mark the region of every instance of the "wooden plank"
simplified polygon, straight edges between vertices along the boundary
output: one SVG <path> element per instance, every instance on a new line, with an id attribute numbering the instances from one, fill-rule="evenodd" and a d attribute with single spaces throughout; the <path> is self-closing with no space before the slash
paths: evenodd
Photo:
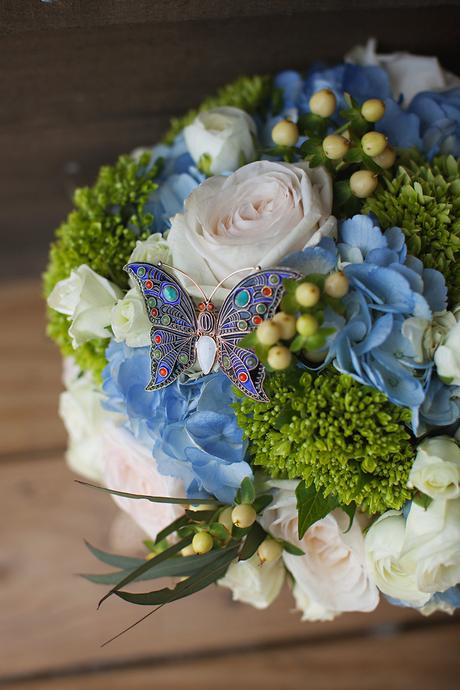
<path id="1" fill-rule="evenodd" d="M 15 684 L 10 690 L 82 690 L 125 690 L 129 687 L 138 690 L 150 690 L 155 687 L 164 690 L 230 690 L 236 688 L 250 688 L 254 690 L 297 690 L 301 688 L 320 690 L 404 690 L 415 687 L 419 690 L 433 690 L 438 687 L 444 690 L 457 690 L 459 673 L 458 646 L 460 642 L 460 626 L 441 628 L 429 628 L 389 637 L 327 641 L 320 644 L 305 643 L 282 649 L 271 648 L 265 651 L 223 655 L 217 658 L 190 660 L 175 659 L 174 663 L 145 665 L 141 664 L 128 670 L 121 668 L 112 671 L 37 680 L 32 684 Z"/>
<path id="2" fill-rule="evenodd" d="M 3 284 L 0 293 L 0 318 L 2 325 L 0 333 L 0 457 L 15 453 L 32 453 L 58 448 L 63 449 L 66 441 L 64 428 L 57 414 L 58 396 L 61 389 L 61 359 L 56 347 L 45 335 L 45 306 L 39 281 L 26 280 Z"/>
<path id="3" fill-rule="evenodd" d="M 233 603 L 227 590 L 212 588 L 184 601 L 162 609 L 152 618 L 109 646 L 101 649 L 99 644 L 147 612 L 144 608 L 131 606 L 115 598 L 108 600 L 100 611 L 96 612 L 96 602 L 105 590 L 76 577 L 75 573 L 101 571 L 83 545 L 83 537 L 102 548 L 110 548 L 109 539 L 115 508 L 110 498 L 75 484 L 64 463 L 58 460 L 43 460 L 36 462 L 13 462 L 0 464 L 0 607 L 2 622 L 0 629 L 0 677 L 15 673 L 31 673 L 117 661 L 127 661 L 145 655 L 158 655 L 218 649 L 277 640 L 320 636 L 367 629 L 371 626 L 417 620 L 425 623 L 416 612 L 383 605 L 373 614 L 354 614 L 341 617 L 332 623 L 305 624 L 292 611 L 292 599 L 287 591 L 269 610 L 257 611 L 249 607 Z M 102 565 L 102 571 L 111 570 Z"/>

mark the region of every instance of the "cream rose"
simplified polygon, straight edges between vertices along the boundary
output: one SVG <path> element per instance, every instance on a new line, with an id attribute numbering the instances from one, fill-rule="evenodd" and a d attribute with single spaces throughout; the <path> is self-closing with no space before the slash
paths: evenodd
<path id="1" fill-rule="evenodd" d="M 377 589 L 370 579 L 365 560 L 363 535 L 358 520 L 354 520 L 351 529 L 347 531 L 349 518 L 342 510 L 336 510 L 310 527 L 300 541 L 298 537 L 298 521 L 295 491 L 298 481 L 276 481 L 268 483 L 275 488 L 274 500 L 264 512 L 261 522 L 264 528 L 276 538 L 282 538 L 305 551 L 305 556 L 296 556 L 283 552 L 283 561 L 295 580 L 294 593 L 297 605 L 301 608 L 304 620 L 329 620 L 342 612 L 351 611 L 371 611 L 377 606 L 379 598 Z"/>
<path id="2" fill-rule="evenodd" d="M 258 556 L 254 555 L 249 560 L 232 562 L 223 579 L 219 580 L 218 584 L 231 590 L 233 595 L 233 600 L 249 604 L 258 609 L 265 609 L 274 601 L 279 594 L 283 585 L 285 576 L 285 569 L 281 560 L 273 563 L 265 563 L 261 566 Z"/>
<path id="3" fill-rule="evenodd" d="M 150 450 L 138 442 L 129 431 L 122 427 L 117 427 L 112 424 L 106 424 L 100 437 L 103 470 L 102 477 L 105 487 L 133 493 L 161 496 L 180 497 L 185 495 L 183 483 L 177 479 L 162 475 L 158 472 L 155 461 Z M 183 508 L 177 505 L 154 503 L 144 500 L 135 500 L 114 496 L 113 497 L 118 506 L 132 517 L 135 522 L 154 540 L 159 531 L 168 525 L 183 513 Z"/>
<path id="4" fill-rule="evenodd" d="M 154 265 L 161 261 L 162 262 L 169 264 L 171 263 L 171 255 L 169 246 L 166 240 L 161 233 L 154 233 L 145 240 L 138 240 L 131 254 L 127 263 L 140 262 L 149 263 Z"/>
<path id="5" fill-rule="evenodd" d="M 460 386 L 460 319 L 453 326 L 449 332 L 443 344 L 439 346 L 435 353 L 434 358 L 437 370 L 439 376 L 450 384 Z M 460 316 L 460 312 L 457 312 L 457 320 Z"/>
<path id="6" fill-rule="evenodd" d="M 113 306 L 122 295 L 122 291 L 114 284 L 93 271 L 88 265 L 82 264 L 72 272 L 68 278 L 58 282 L 48 297 L 48 305 L 55 310 L 68 316 L 71 323 L 69 333 L 74 348 L 78 347 L 85 342 L 94 338 L 103 338 L 110 337 L 111 333 L 108 327 L 111 322 L 111 314 Z"/>
<path id="7" fill-rule="evenodd" d="M 186 145 L 191 156 L 196 163 L 200 164 L 203 156 L 209 156 L 210 160 L 209 171 L 213 175 L 232 172 L 242 165 L 254 160 L 256 154 L 254 142 L 257 131 L 253 119 L 245 112 L 239 108 L 224 106 L 199 113 L 193 122 L 184 129 L 184 136 Z"/>
<path id="8" fill-rule="evenodd" d="M 246 165 L 228 177 L 211 177 L 191 193 L 185 203 L 185 212 L 174 217 L 168 238 L 174 266 L 186 272 L 208 292 L 235 270 L 252 266 L 271 267 L 279 265 L 288 254 L 318 243 L 322 236 L 336 234 L 336 219 L 331 216 L 332 200 L 332 187 L 330 175 L 322 168 L 309 169 L 306 163 L 291 164 L 265 161 L 260 161 Z M 225 280 L 224 287 L 230 289 L 245 276 L 241 273 Z M 190 285 L 190 291 L 196 294 Z"/>
<path id="9" fill-rule="evenodd" d="M 416 458 L 410 472 L 408 484 L 410 488 L 414 487 L 432 498 L 447 499 L 457 498 L 460 494 L 460 448 L 452 437 L 445 436 L 427 439 L 418 445 Z"/>
<path id="10" fill-rule="evenodd" d="M 139 347 L 151 345 L 150 335 L 151 325 L 147 315 L 145 304 L 138 288 L 132 288 L 126 294 L 123 299 L 119 300 L 112 310 L 111 320 L 111 324 L 116 342 L 125 342 L 130 347 Z"/>

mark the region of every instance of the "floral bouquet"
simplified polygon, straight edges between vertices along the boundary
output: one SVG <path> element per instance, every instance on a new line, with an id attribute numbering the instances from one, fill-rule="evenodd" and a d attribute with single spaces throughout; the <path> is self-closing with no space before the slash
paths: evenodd
<path id="1" fill-rule="evenodd" d="M 146 533 L 142 557 L 120 556 L 89 546 L 95 557 L 112 567 L 109 573 L 85 576 L 128 602 L 155 607 L 183 598 L 214 583 L 232 590 L 234 598 L 262 609 L 271 604 L 287 579 L 303 620 L 328 620 L 343 612 L 374 610 L 381 593 L 396 605 L 452 612 L 460 601 L 460 212 L 460 80 L 442 70 L 436 59 L 401 54 L 380 56 L 371 41 L 333 68 L 315 64 L 305 75 L 286 70 L 273 78 L 241 78 L 172 125 L 162 144 L 121 157 L 115 165 L 102 168 L 94 186 L 75 191 L 75 208 L 57 231 L 45 277 L 50 333 L 65 356 L 65 390 L 59 408 L 69 433 L 68 462 L 95 487 L 110 494 Z"/>

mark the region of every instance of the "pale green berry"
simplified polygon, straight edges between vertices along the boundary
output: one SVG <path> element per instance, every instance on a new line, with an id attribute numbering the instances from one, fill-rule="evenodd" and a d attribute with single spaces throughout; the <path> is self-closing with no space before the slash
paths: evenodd
<path id="1" fill-rule="evenodd" d="M 387 146 L 387 139 L 384 134 L 374 131 L 365 133 L 361 139 L 361 145 L 363 150 L 366 155 L 373 157 L 380 155 L 384 151 Z"/>
<path id="2" fill-rule="evenodd" d="M 232 523 L 236 526 L 243 529 L 251 526 L 255 521 L 257 516 L 256 511 L 252 505 L 248 504 L 239 504 L 234 507 L 232 511 Z"/>
<path id="3" fill-rule="evenodd" d="M 232 516 L 232 512 L 233 508 L 231 506 L 227 506 L 219 515 L 218 522 L 224 526 L 231 535 L 233 525 Z"/>
<path id="4" fill-rule="evenodd" d="M 207 553 L 212 550 L 214 544 L 212 536 L 207 532 L 199 532 L 193 536 L 192 545 L 194 553 L 198 555 L 202 555 Z"/>
<path id="5" fill-rule="evenodd" d="M 378 165 L 385 170 L 391 168 L 394 164 L 396 160 L 396 153 L 391 146 L 387 146 L 384 151 L 380 154 L 373 157 L 374 162 Z"/>
<path id="6" fill-rule="evenodd" d="M 380 99 L 375 98 L 366 100 L 362 105 L 361 110 L 362 115 L 366 121 L 374 123 L 382 119 L 385 113 L 385 103 Z"/>
<path id="7" fill-rule="evenodd" d="M 319 324 L 317 319 L 313 315 L 309 314 L 304 314 L 297 319 L 296 326 L 298 333 L 304 337 L 309 337 L 315 334 L 319 328 Z"/>
<path id="8" fill-rule="evenodd" d="M 343 272 L 336 272 L 331 274 L 327 277 L 325 281 L 324 288 L 325 292 L 331 297 L 339 299 L 343 297 L 348 293 L 349 289 L 349 282 L 347 278 Z"/>
<path id="9" fill-rule="evenodd" d="M 350 177 L 350 189 L 355 196 L 359 198 L 366 198 L 372 195 L 378 184 L 378 176 L 368 170 L 359 170 Z"/>
<path id="10" fill-rule="evenodd" d="M 292 359 L 292 355 L 289 349 L 282 345 L 277 345 L 270 348 L 267 358 L 268 363 L 271 368 L 277 371 L 285 370 L 290 366 Z"/>
<path id="11" fill-rule="evenodd" d="M 257 326 L 256 332 L 257 338 L 261 345 L 270 346 L 278 342 L 281 336 L 281 332 L 279 326 L 275 323 L 270 320 L 268 321 L 264 321 Z"/>
<path id="12" fill-rule="evenodd" d="M 322 147 L 326 157 L 332 160 L 338 160 L 343 158 L 348 151 L 350 144 L 350 142 L 342 136 L 337 134 L 331 134 L 326 136 L 322 143 Z"/>
<path id="13" fill-rule="evenodd" d="M 193 544 L 189 544 L 189 545 L 183 548 L 180 552 L 180 553 L 183 557 L 187 557 L 195 555 L 195 550 Z"/>
<path id="14" fill-rule="evenodd" d="M 321 292 L 318 286 L 313 283 L 309 282 L 303 282 L 296 287 L 295 294 L 295 298 L 298 303 L 299 304 L 304 307 L 312 307 L 316 305 L 319 301 L 321 296 Z"/>
<path id="15" fill-rule="evenodd" d="M 288 120 L 282 120 L 273 127 L 271 134 L 273 142 L 277 145 L 282 146 L 288 146 L 290 147 L 295 146 L 299 137 L 299 131 L 296 124 Z"/>
<path id="16" fill-rule="evenodd" d="M 289 340 L 295 335 L 296 331 L 296 320 L 294 316 L 285 312 L 277 312 L 271 320 L 276 324 L 280 331 L 280 338 L 283 340 Z"/>
<path id="17" fill-rule="evenodd" d="M 312 113 L 324 118 L 330 117 L 335 112 L 337 105 L 335 94 L 329 89 L 321 89 L 312 95 L 309 102 L 310 109 Z"/>
<path id="18" fill-rule="evenodd" d="M 258 548 L 257 552 L 261 563 L 273 563 L 279 560 L 281 556 L 283 551 L 283 547 L 280 543 L 275 540 L 271 538 L 267 538 L 262 542 Z"/>

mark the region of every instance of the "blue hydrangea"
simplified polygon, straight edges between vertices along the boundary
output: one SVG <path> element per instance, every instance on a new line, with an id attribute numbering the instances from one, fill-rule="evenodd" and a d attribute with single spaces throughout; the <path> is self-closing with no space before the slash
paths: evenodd
<path id="1" fill-rule="evenodd" d="M 438 154 L 450 154 L 460 157 L 460 89 L 459 87 L 442 92 L 422 92 L 416 95 L 409 106 L 409 112 L 417 117 L 419 121 L 423 148 L 429 159 Z"/>
<path id="2" fill-rule="evenodd" d="M 210 494 L 225 502 L 231 502 L 244 477 L 253 475 L 245 459 L 247 447 L 231 406 L 234 401 L 231 383 L 223 374 L 217 373 L 184 382 L 178 381 L 159 391 L 144 391 L 150 377 L 150 357 L 148 348 L 131 348 L 112 340 L 106 352 L 108 364 L 103 373 L 103 388 L 107 397 L 106 406 L 127 416 L 129 427 L 136 438 L 151 449 L 161 473 L 183 479 L 189 496 L 198 497 Z"/>

